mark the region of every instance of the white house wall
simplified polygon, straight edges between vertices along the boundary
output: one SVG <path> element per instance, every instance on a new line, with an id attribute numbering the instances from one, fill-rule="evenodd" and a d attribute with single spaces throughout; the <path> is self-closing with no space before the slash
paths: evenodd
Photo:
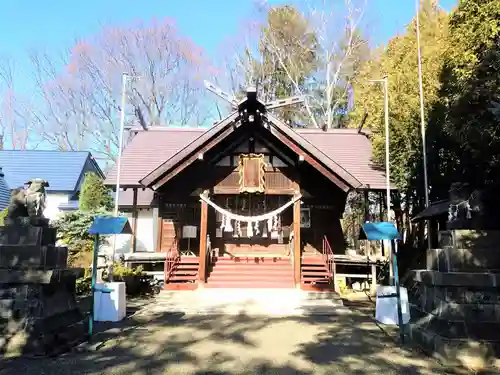
<path id="1" fill-rule="evenodd" d="M 136 226 L 136 252 L 154 252 L 155 250 L 154 246 L 153 223 L 153 213 L 152 209 L 138 209 L 138 216 Z M 117 235 L 116 244 L 116 254 L 118 255 L 132 252 L 132 235 Z M 101 252 L 111 255 L 113 246 L 112 238 L 110 238 L 107 245 L 101 246 Z M 128 217 L 130 226 L 133 228 L 132 221 L 132 212 L 126 212 L 122 215 Z"/>
<path id="2" fill-rule="evenodd" d="M 44 212 L 45 217 L 51 220 L 55 219 L 61 211 L 59 210 L 58 206 L 63 203 L 68 203 L 69 199 L 69 194 L 59 193 L 47 193 L 46 200 L 46 206 Z"/>

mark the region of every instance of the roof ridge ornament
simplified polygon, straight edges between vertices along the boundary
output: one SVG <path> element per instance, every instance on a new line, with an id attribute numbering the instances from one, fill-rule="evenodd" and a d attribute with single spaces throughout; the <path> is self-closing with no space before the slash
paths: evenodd
<path id="1" fill-rule="evenodd" d="M 255 100 L 260 102 L 257 95 L 257 86 L 251 86 L 247 87 L 246 91 L 247 97 L 240 102 L 238 102 L 234 96 L 226 92 L 210 82 L 206 80 L 204 82 L 205 88 L 230 104 L 233 110 L 237 109 L 240 106 L 248 100 Z M 305 102 L 304 96 L 294 96 L 289 98 L 277 99 L 263 104 L 266 111 L 286 106 L 298 104 Z"/>

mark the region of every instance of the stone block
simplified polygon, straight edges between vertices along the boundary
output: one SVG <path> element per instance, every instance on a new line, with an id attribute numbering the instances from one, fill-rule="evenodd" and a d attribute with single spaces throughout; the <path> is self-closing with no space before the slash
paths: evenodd
<path id="1" fill-rule="evenodd" d="M 61 280 L 65 279 L 70 283 L 74 283 L 76 279 L 84 275 L 84 268 L 78 269 L 61 269 L 47 270 L 13 269 L 0 269 L 0 284 L 47 284 L 61 282 Z"/>
<path id="2" fill-rule="evenodd" d="M 441 301 L 437 310 L 439 316 L 445 320 L 454 321 L 464 320 L 465 318 L 463 307 L 460 303 L 453 302 L 449 302 Z"/>
<path id="3" fill-rule="evenodd" d="M 41 245 L 42 235 L 42 227 L 24 226 L 5 226 L 0 228 L 0 244 L 11 245 Z"/>
<path id="4" fill-rule="evenodd" d="M 444 289 L 445 298 L 445 302 L 450 303 L 456 303 L 461 304 L 465 303 L 465 293 L 467 289 L 463 287 L 448 287 Z"/>
<path id="5" fill-rule="evenodd" d="M 10 226 L 0 227 L 0 244 L 9 245 L 38 245 L 42 246 L 49 245 L 54 245 L 56 241 L 57 229 L 55 228 L 26 225 L 16 225 Z"/>
<path id="6" fill-rule="evenodd" d="M 489 304 L 484 304 L 479 303 L 475 304 L 467 304 L 461 305 L 461 309 L 464 314 L 464 320 L 467 322 L 496 322 L 496 318 L 495 305 Z"/>
<path id="7" fill-rule="evenodd" d="M 0 268 L 36 268 L 43 264 L 43 255 L 42 248 L 38 245 L 0 245 Z"/>
<path id="8" fill-rule="evenodd" d="M 51 245 L 47 246 L 29 245 L 0 245 L 0 268 L 41 268 L 45 269 L 66 268 L 67 265 L 68 251 L 66 247 L 58 247 Z"/>
<path id="9" fill-rule="evenodd" d="M 467 230 L 452 230 L 453 240 L 453 246 L 456 248 L 463 248 L 472 250 L 476 249 L 495 250 L 500 248 L 500 230 Z"/>
<path id="10" fill-rule="evenodd" d="M 44 248 L 44 259 L 43 268 L 66 268 L 68 261 L 68 247 L 58 247 L 50 245 L 45 247 Z"/>
<path id="11" fill-rule="evenodd" d="M 447 287 L 446 286 L 458 286 L 478 288 L 490 288 L 500 286 L 500 274 L 494 273 L 484 273 L 462 272 L 444 272 L 425 270 L 411 270 L 409 274 L 408 280 L 414 282 L 419 282 L 426 285 Z"/>

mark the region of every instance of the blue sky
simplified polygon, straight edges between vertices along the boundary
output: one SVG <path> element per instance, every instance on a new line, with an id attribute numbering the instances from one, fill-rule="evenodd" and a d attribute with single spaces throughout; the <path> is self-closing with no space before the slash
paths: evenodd
<path id="1" fill-rule="evenodd" d="M 222 42 L 236 33 L 241 22 L 248 17 L 254 5 L 254 0 L 88 0 L 80 1 L 46 0 L 18 0 L 16 1 L 4 1 L 0 15 L 0 56 L 10 56 L 15 60 L 17 75 L 24 76 L 29 66 L 26 51 L 31 48 L 44 49 L 50 52 L 60 51 L 69 46 L 75 37 L 81 37 L 96 32 L 103 23 L 124 23 L 134 20 L 169 17 L 175 19 L 181 32 L 190 37 L 198 44 L 203 47 L 209 55 L 213 56 Z M 414 0 L 368 0 L 366 19 L 370 23 L 371 39 L 377 43 L 384 43 L 393 35 L 402 31 L 414 14 Z M 440 5 L 448 11 L 457 4 L 457 0 L 441 0 Z M 269 3 L 279 3 L 273 0 Z"/>

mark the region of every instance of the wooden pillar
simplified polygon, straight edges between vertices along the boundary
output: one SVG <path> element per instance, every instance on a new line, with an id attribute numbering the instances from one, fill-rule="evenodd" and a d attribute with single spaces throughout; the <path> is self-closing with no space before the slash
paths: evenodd
<path id="1" fill-rule="evenodd" d="M 152 208 L 152 215 L 153 235 L 153 249 L 158 252 L 159 242 L 159 238 L 158 233 L 160 228 L 159 217 L 159 206 L 158 208 L 157 206 Z"/>
<path id="2" fill-rule="evenodd" d="M 156 225 L 157 229 L 155 235 L 156 233 L 156 250 L 157 252 L 161 252 L 162 244 L 161 245 L 162 239 L 162 232 L 163 228 L 162 215 L 162 204 L 163 204 L 161 196 L 158 192 L 157 195 L 157 215 L 155 219 L 155 211 L 153 211 L 153 220 L 156 220 Z"/>
<path id="3" fill-rule="evenodd" d="M 200 230 L 200 237 L 199 260 L 199 266 L 198 279 L 199 283 L 205 283 L 206 269 L 207 265 L 206 264 L 207 228 L 208 214 L 208 206 L 205 201 L 201 200 Z M 208 192 L 206 190 L 203 195 L 208 196 Z"/>
<path id="4" fill-rule="evenodd" d="M 371 268 L 371 293 L 374 294 L 376 293 L 377 279 L 377 271 L 376 273 L 377 268 L 375 267 L 377 267 L 375 263 L 372 263 Z"/>
<path id="5" fill-rule="evenodd" d="M 301 247 L 300 224 L 300 217 L 301 199 L 295 201 L 293 207 L 293 230 L 294 236 L 293 238 L 294 244 L 293 248 L 294 252 L 293 257 L 294 255 L 294 275 L 295 283 L 296 287 L 300 287 L 301 281 Z"/>
<path id="6" fill-rule="evenodd" d="M 138 215 L 137 202 L 138 190 L 137 188 L 133 188 L 133 192 L 132 213 L 132 240 L 131 242 L 132 252 L 136 252 L 137 242 L 137 223 Z"/>

